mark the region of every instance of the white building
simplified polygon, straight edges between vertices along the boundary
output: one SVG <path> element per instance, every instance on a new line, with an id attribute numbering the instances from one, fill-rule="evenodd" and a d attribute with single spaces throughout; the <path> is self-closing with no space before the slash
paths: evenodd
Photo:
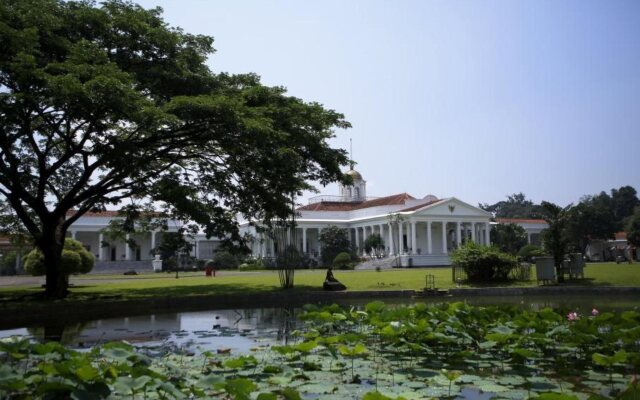
<path id="1" fill-rule="evenodd" d="M 454 197 L 439 199 L 431 194 L 420 199 L 404 193 L 378 198 L 366 197 L 366 182 L 360 173 L 352 169 L 347 172 L 353 178 L 353 184 L 348 186 L 340 185 L 339 196 L 321 196 L 310 199 L 309 204 L 297 209 L 296 226 L 297 248 L 311 257 L 319 257 L 322 251 L 319 239 L 321 230 L 333 225 L 348 230 L 352 244 L 361 254 L 364 242 L 370 234 L 380 234 L 384 241 L 387 255 L 398 255 L 402 266 L 422 266 L 451 265 L 449 253 L 467 240 L 472 240 L 482 244 L 490 244 L 490 222 L 492 215 L 488 212 L 464 202 Z M 255 257 L 271 257 L 277 253 L 277 243 L 265 233 L 260 233 L 246 221 L 241 226 L 242 231 L 256 237 L 251 250 Z"/>
<path id="2" fill-rule="evenodd" d="M 154 257 L 153 251 L 160 242 L 163 234 L 162 230 L 133 235 L 128 235 L 123 239 L 111 239 L 102 232 L 108 227 L 112 220 L 119 218 L 117 211 L 104 211 L 102 212 L 87 212 L 70 226 L 67 235 L 81 242 L 96 258 L 96 268 L 108 269 L 110 265 L 118 264 L 124 266 L 131 267 L 137 264 L 151 268 L 151 261 Z M 219 240 L 208 239 L 201 233 L 194 238 L 193 256 L 200 259 L 211 259 L 215 250 L 220 244 Z M 166 232 L 178 232 L 180 225 L 180 221 L 168 220 Z M 131 239 L 135 242 L 135 246 L 126 245 Z"/>

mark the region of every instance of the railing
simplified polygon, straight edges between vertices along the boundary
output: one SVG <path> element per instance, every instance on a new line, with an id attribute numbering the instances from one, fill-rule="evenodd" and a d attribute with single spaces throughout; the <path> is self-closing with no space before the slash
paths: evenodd
<path id="1" fill-rule="evenodd" d="M 307 203 L 312 204 L 325 202 L 342 203 L 358 203 L 379 198 L 380 197 L 371 197 L 369 196 L 365 197 L 361 197 L 356 199 L 348 197 L 338 196 L 322 195 L 320 196 L 316 196 L 309 199 Z"/>

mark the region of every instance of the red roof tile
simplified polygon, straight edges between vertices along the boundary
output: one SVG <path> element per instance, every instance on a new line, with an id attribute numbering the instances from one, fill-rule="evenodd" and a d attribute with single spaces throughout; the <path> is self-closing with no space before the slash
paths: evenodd
<path id="1" fill-rule="evenodd" d="M 625 240 L 627 239 L 627 235 L 626 232 L 622 231 L 624 232 L 619 232 L 615 233 L 615 240 Z"/>
<path id="2" fill-rule="evenodd" d="M 415 200 L 414 197 L 406 193 L 403 193 L 384 197 L 357 203 L 337 202 L 320 202 L 306 205 L 298 208 L 297 211 L 349 211 L 380 206 L 395 205 L 401 205 L 405 204 L 407 200 Z"/>
<path id="3" fill-rule="evenodd" d="M 512 223 L 516 224 L 521 223 L 544 224 L 548 224 L 545 220 L 541 219 L 531 219 L 509 218 L 496 218 L 496 222 L 501 223 Z"/>
<path id="4" fill-rule="evenodd" d="M 99 211 L 95 212 L 93 211 L 89 211 L 85 212 L 82 216 L 89 217 L 114 217 L 119 216 L 119 211 L 115 210 L 108 210 L 104 211 Z M 71 216 L 76 214 L 77 210 L 71 210 L 66 213 L 67 216 Z"/>

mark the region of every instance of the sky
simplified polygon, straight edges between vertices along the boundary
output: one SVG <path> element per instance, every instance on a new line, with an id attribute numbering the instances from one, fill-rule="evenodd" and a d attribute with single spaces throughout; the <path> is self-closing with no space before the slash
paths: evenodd
<path id="1" fill-rule="evenodd" d="M 353 157 L 366 182 L 368 196 L 382 196 L 405 192 L 419 198 L 431 193 L 439 197 L 454 196 L 471 204 L 494 203 L 520 191 L 536 202 L 547 200 L 563 205 L 578 202 L 581 196 L 629 184 L 640 191 L 640 1 L 541 0 L 519 1 L 431 1 L 413 0 L 287 1 L 137 0 L 143 7 L 163 7 L 165 21 L 190 33 L 214 36 L 216 52 L 208 61 L 213 72 L 258 73 L 265 85 L 286 87 L 290 95 L 342 112 L 354 128 L 337 131 L 330 145 L 347 149 L 353 139 Z M 336 184 L 319 189 L 322 194 L 338 195 Z"/>

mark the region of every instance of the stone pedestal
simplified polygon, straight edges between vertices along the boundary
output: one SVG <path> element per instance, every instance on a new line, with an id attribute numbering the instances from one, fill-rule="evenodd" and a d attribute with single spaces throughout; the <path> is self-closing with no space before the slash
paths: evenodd
<path id="1" fill-rule="evenodd" d="M 152 262 L 153 270 L 154 272 L 158 272 L 162 271 L 162 266 L 163 262 L 160 257 L 160 255 L 155 255 L 155 259 Z"/>

